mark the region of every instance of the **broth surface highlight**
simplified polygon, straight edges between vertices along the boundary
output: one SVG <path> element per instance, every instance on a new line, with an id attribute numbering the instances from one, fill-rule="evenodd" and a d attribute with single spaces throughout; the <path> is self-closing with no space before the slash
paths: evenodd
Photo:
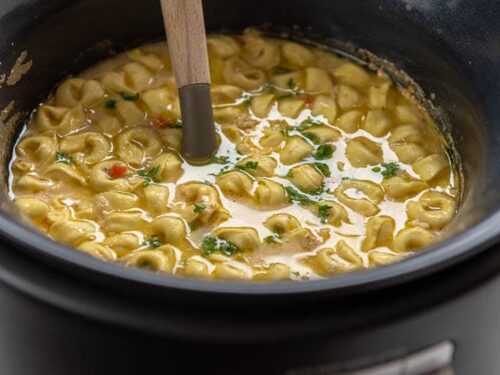
<path id="1" fill-rule="evenodd" d="M 54 94 L 36 110 L 16 146 L 11 165 L 10 194 L 17 207 L 31 223 L 54 239 L 101 259 L 172 274 L 231 280 L 309 280 L 398 261 L 439 239 L 440 233 L 455 215 L 461 190 L 455 167 L 450 160 L 445 139 L 428 115 L 409 94 L 380 72 L 371 72 L 363 66 L 325 50 L 287 41 L 261 37 L 253 31 L 240 36 L 211 36 L 209 40 L 213 103 L 220 148 L 210 165 L 196 167 L 185 162 L 180 154 L 182 127 L 176 89 L 165 43 L 147 45 L 117 56 L 59 85 Z"/>

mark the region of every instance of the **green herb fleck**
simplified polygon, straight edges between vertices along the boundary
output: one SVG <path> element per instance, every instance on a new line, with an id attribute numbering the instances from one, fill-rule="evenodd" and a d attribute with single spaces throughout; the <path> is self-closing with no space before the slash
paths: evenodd
<path id="1" fill-rule="evenodd" d="M 286 177 L 289 178 L 293 178 L 293 170 L 291 169 L 287 172 Z"/>
<path id="2" fill-rule="evenodd" d="M 396 176 L 400 168 L 398 164 L 394 162 L 389 162 L 391 163 L 384 163 L 379 167 L 375 167 L 371 169 L 372 171 L 378 173 L 380 171 L 385 180 Z"/>
<path id="3" fill-rule="evenodd" d="M 191 231 L 195 231 L 198 227 L 198 225 L 196 223 L 192 222 L 193 223 L 189 223 L 189 227 Z"/>
<path id="4" fill-rule="evenodd" d="M 325 144 L 318 147 L 313 155 L 314 158 L 318 160 L 323 160 L 332 157 L 333 153 L 333 148 L 331 145 Z"/>
<path id="5" fill-rule="evenodd" d="M 247 94 L 246 94 L 241 98 L 243 99 L 241 103 L 243 106 L 248 108 L 251 105 L 252 101 L 252 96 Z"/>
<path id="6" fill-rule="evenodd" d="M 330 215 L 330 206 L 326 205 L 319 205 L 318 208 L 318 216 L 321 220 L 321 223 L 326 223 Z"/>
<path id="7" fill-rule="evenodd" d="M 279 75 L 289 73 L 293 71 L 289 68 L 282 66 L 275 66 L 272 70 L 273 74 Z"/>
<path id="8" fill-rule="evenodd" d="M 255 170 L 257 168 L 258 164 L 258 162 L 254 161 L 247 161 L 246 163 L 242 164 L 237 164 L 235 167 L 238 169 L 251 169 Z"/>
<path id="9" fill-rule="evenodd" d="M 289 129 L 284 129 L 280 130 L 280 133 L 285 136 L 289 136 Z"/>
<path id="10" fill-rule="evenodd" d="M 120 92 L 121 97 L 125 100 L 128 101 L 136 101 L 139 99 L 140 95 L 139 93 L 134 93 L 123 91 L 125 92 Z"/>
<path id="11" fill-rule="evenodd" d="M 277 96 L 277 99 L 280 100 L 281 100 L 294 97 L 298 94 L 292 93 L 288 93 L 284 94 Z"/>
<path id="12" fill-rule="evenodd" d="M 314 163 L 315 168 L 324 176 L 327 177 L 331 177 L 331 172 L 329 167 L 327 164 L 323 163 L 315 162 L 317 163 Z"/>
<path id="13" fill-rule="evenodd" d="M 138 172 L 138 176 L 142 177 L 144 180 L 144 186 L 148 186 L 152 183 L 158 183 L 157 175 L 159 171 L 159 166 L 155 166 L 153 167 L 148 169 L 142 170 Z"/>
<path id="14" fill-rule="evenodd" d="M 230 161 L 228 156 L 212 156 L 210 160 L 210 163 L 213 164 L 228 164 Z"/>
<path id="15" fill-rule="evenodd" d="M 184 266 L 184 268 L 187 264 L 187 259 L 184 259 L 180 260 L 177 262 L 180 266 Z"/>
<path id="16" fill-rule="evenodd" d="M 273 235 L 265 236 L 263 240 L 268 244 L 276 244 L 281 242 L 280 239 L 281 238 L 277 235 L 275 234 Z"/>
<path id="17" fill-rule="evenodd" d="M 297 130 L 302 131 L 309 129 L 313 127 L 323 125 L 323 122 L 314 119 L 311 117 L 306 118 L 308 119 L 303 120 L 297 128 Z"/>
<path id="18" fill-rule="evenodd" d="M 106 108 L 111 109 L 115 109 L 117 105 L 117 101 L 113 99 L 107 99 L 104 104 Z"/>
<path id="19" fill-rule="evenodd" d="M 180 119 L 176 119 L 169 127 L 169 128 L 173 128 L 182 129 L 182 121 Z"/>
<path id="20" fill-rule="evenodd" d="M 193 211 L 196 213 L 202 213 L 206 208 L 207 207 L 203 204 L 201 204 L 195 203 L 194 206 Z"/>
<path id="21" fill-rule="evenodd" d="M 314 143 L 317 144 L 321 142 L 320 138 L 316 135 L 317 134 L 306 132 L 308 133 L 303 133 L 303 135 Z"/>
<path id="22" fill-rule="evenodd" d="M 301 276 L 300 272 L 296 271 L 293 271 L 292 274 L 297 277 L 300 277 Z"/>
<path id="23" fill-rule="evenodd" d="M 158 236 L 155 235 L 150 238 L 150 239 L 143 242 L 143 245 L 152 248 L 157 248 L 163 245 L 162 241 L 160 240 Z"/>
<path id="24" fill-rule="evenodd" d="M 317 203 L 311 199 L 307 196 L 299 192 L 295 189 L 289 186 L 285 188 L 285 190 L 288 198 L 290 202 L 296 202 L 305 205 L 313 205 Z"/>
<path id="25" fill-rule="evenodd" d="M 280 100 L 292 97 L 298 96 L 303 94 L 303 93 L 296 85 L 295 81 L 291 77 L 287 82 L 287 87 L 290 92 L 287 92 L 283 94 L 277 96 L 277 99 Z"/>
<path id="26" fill-rule="evenodd" d="M 54 162 L 57 163 L 70 164 L 72 163 L 72 159 L 71 156 L 61 152 L 57 152 L 55 158 Z"/>
<path id="27" fill-rule="evenodd" d="M 330 191 L 323 183 L 320 187 L 313 191 L 309 192 L 310 195 L 319 195 L 325 193 L 330 193 Z"/>
<path id="28" fill-rule="evenodd" d="M 239 249 L 232 243 L 228 241 L 215 236 L 205 236 L 203 239 L 201 248 L 203 256 L 208 256 L 214 253 L 220 253 L 227 256 L 233 256 Z"/>

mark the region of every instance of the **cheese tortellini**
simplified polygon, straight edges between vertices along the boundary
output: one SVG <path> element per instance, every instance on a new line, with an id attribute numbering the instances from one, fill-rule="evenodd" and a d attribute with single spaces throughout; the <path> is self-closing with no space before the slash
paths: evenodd
<path id="1" fill-rule="evenodd" d="M 175 80 L 165 43 L 146 45 L 129 51 L 66 81 L 35 111 L 15 147 L 11 167 L 10 192 L 16 208 L 36 229 L 90 257 L 156 273 L 240 282 L 276 282 L 317 279 L 396 262 L 437 241 L 458 210 L 461 188 L 451 146 L 409 91 L 390 80 L 381 70 L 376 72 L 363 65 L 320 48 L 263 36 L 251 29 L 240 36 L 216 35 L 208 36 L 212 103 L 220 148 L 206 165 L 190 165 L 182 156 L 183 128 Z"/>

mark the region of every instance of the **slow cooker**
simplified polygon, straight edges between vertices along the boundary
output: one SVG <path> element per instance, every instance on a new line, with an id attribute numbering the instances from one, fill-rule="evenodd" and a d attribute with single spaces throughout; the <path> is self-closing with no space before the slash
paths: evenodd
<path id="1" fill-rule="evenodd" d="M 275 30 L 285 29 L 302 37 L 366 56 L 367 52 L 392 63 L 415 80 L 435 108 L 444 127 L 448 125 L 463 163 L 465 190 L 460 212 L 445 240 L 403 262 L 375 269 L 312 282 L 262 284 L 224 283 L 163 276 L 100 262 L 56 243 L 24 225 L 10 207 L 7 195 L 7 165 L 14 140 L 30 113 L 58 82 L 113 54 L 144 42 L 160 39 L 164 36 L 159 0 L 2 0 L 0 10 L 0 75 L 1 143 L 2 207 L 0 217 L 0 373 L 5 375 L 194 374 L 240 375 L 428 374 L 433 373 L 491 375 L 500 372 L 500 325 L 497 314 L 500 309 L 500 163 L 500 3 L 488 0 L 307 0 L 240 1 L 204 0 L 208 31 L 240 31 L 247 27 L 260 25 Z M 12 77 L 11 67 L 21 67 L 22 77 Z"/>

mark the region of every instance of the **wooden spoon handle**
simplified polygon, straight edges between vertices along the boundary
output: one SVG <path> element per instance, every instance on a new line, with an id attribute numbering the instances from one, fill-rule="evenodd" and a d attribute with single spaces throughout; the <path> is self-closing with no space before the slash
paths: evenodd
<path id="1" fill-rule="evenodd" d="M 171 59 L 178 87 L 194 84 L 210 84 L 210 76 L 206 40 L 205 28 L 202 4 L 202 0 L 161 0 L 163 16 L 168 42 Z"/>

